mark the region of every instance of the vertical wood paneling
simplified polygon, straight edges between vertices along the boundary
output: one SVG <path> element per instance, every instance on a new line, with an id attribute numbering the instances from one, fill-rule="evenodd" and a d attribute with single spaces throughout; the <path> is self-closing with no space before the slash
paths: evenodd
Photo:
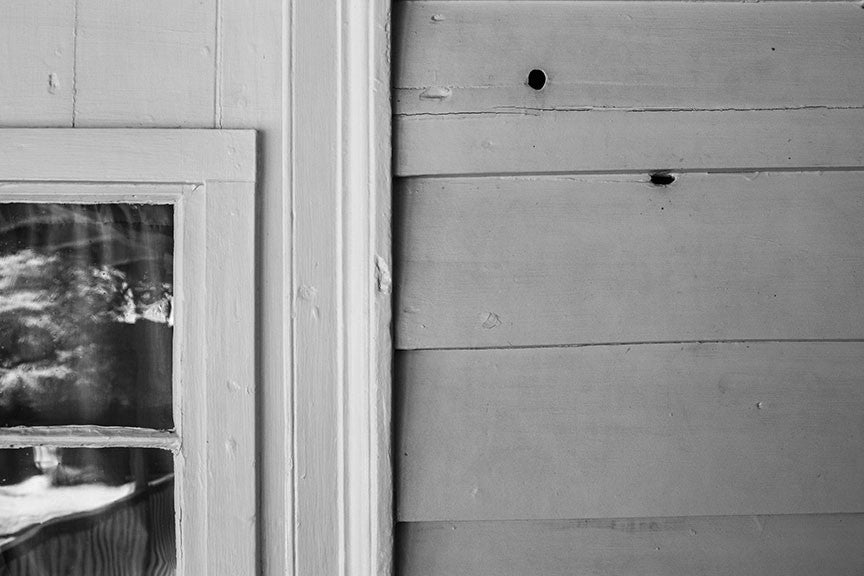
<path id="1" fill-rule="evenodd" d="M 207 206 L 207 279 L 205 287 L 208 327 L 221 327 L 221 330 L 208 330 L 206 347 L 209 351 L 206 382 L 209 391 L 206 408 L 192 405 L 186 409 L 207 411 L 208 450 L 223 453 L 217 458 L 209 457 L 207 486 L 208 520 L 208 565 L 222 575 L 256 574 L 256 481 L 255 374 L 255 299 L 253 295 L 255 278 L 254 207 L 254 187 L 240 183 L 209 182 L 205 193 Z M 231 473 L 218 473 L 212 469 L 217 466 Z M 224 393 L 215 392 L 212 388 L 223 389 Z"/>
<path id="2" fill-rule="evenodd" d="M 342 160 L 338 155 L 341 143 L 341 106 L 339 74 L 334 72 L 341 69 L 340 36 L 341 1 L 324 2 L 310 0 L 292 2 L 292 70 L 291 74 L 292 120 L 292 162 L 293 235 L 297 242 L 293 257 L 292 309 L 294 349 L 303 351 L 294 357 L 295 463 L 294 477 L 296 530 L 294 544 L 296 576 L 339 574 L 344 562 L 343 500 L 342 418 L 345 410 L 341 402 L 344 380 L 340 368 L 343 334 L 340 258 L 342 247 L 342 230 L 335 216 L 341 211 Z"/>
<path id="3" fill-rule="evenodd" d="M 0 3 L 0 126 L 72 126 L 73 78 L 76 29 L 78 37 L 78 126 L 215 127 L 258 129 L 259 147 L 256 250 L 259 328 L 256 334 L 258 362 L 260 433 L 266 429 L 267 441 L 261 443 L 260 477 L 263 545 L 261 560 L 264 573 L 283 574 L 292 572 L 289 544 L 292 540 L 291 525 L 291 354 L 288 310 L 291 287 L 290 164 L 284 161 L 283 142 L 289 142 L 290 106 L 282 72 L 288 69 L 288 23 L 292 3 L 279 0 L 120 0 L 8 0 Z M 56 91 L 48 97 L 48 72 L 58 68 Z M 184 522 L 193 526 L 196 519 L 186 517 Z"/>
<path id="4" fill-rule="evenodd" d="M 292 562 L 289 543 L 293 539 L 292 464 L 293 419 L 291 414 L 289 305 L 287 296 L 291 289 L 291 233 L 288 215 L 291 205 L 284 159 L 287 150 L 283 143 L 284 120 L 282 87 L 283 77 L 282 42 L 285 1 L 277 0 L 222 0 L 219 4 L 218 46 L 216 78 L 217 88 L 215 119 L 217 126 L 227 128 L 252 128 L 257 130 L 258 168 L 256 207 L 257 222 L 256 247 L 258 306 L 256 338 L 258 359 L 257 400 L 259 451 L 259 561 L 262 574 L 273 575 L 291 574 Z"/>
<path id="5" fill-rule="evenodd" d="M 3 0 L 0 4 L 0 127 L 58 127 L 71 126 L 72 120 L 74 52 L 74 5 L 73 1 L 31 0 Z"/>
<path id="6" fill-rule="evenodd" d="M 210 127 L 214 126 L 216 42 L 216 0 L 150 0 L 138 2 L 107 0 L 77 0 L 75 126 Z"/>
<path id="7" fill-rule="evenodd" d="M 181 413 L 179 434 L 184 442 L 176 464 L 181 482 L 179 509 L 181 534 L 180 563 L 183 574 L 254 574 L 256 569 L 256 472 L 254 291 L 254 186 L 248 183 L 211 181 L 184 195 L 178 216 L 184 234 L 177 260 L 183 275 L 178 283 L 177 311 L 181 342 Z"/>
<path id="8" fill-rule="evenodd" d="M 207 298 L 197 297 L 194 287 L 207 285 L 207 257 L 201 247 L 206 246 L 207 232 L 206 197 L 202 186 L 184 195 L 175 212 L 175 221 L 181 223 L 175 257 L 180 264 L 181 274 L 176 284 L 175 296 L 177 336 L 186 355 L 174 354 L 176 368 L 181 378 L 175 385 L 181 396 L 181 407 L 206 406 L 208 388 L 206 355 L 202 353 L 198 338 L 207 328 Z M 207 454 L 205 450 L 182 450 L 175 459 L 175 469 L 179 481 L 175 504 L 179 520 L 178 547 L 178 563 L 180 575 L 185 576 L 208 566 L 207 531 Z M 174 418 L 184 443 L 195 442 L 199 445 L 207 443 L 206 412 L 180 409 L 180 418 Z M 192 510 L 204 511 L 196 515 Z"/>

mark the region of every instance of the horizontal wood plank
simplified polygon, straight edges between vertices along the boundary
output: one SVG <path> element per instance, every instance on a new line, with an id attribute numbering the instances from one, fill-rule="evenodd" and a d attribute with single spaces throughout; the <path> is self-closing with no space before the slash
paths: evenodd
<path id="1" fill-rule="evenodd" d="M 864 78 L 859 67 L 864 56 L 864 13 L 856 3 L 577 2 L 544 2 L 494 1 L 480 2 L 418 1 L 397 4 L 395 31 L 394 105 L 397 115 L 493 112 L 528 113 L 539 110 L 594 108 L 711 109 L 796 108 L 813 106 L 864 107 Z M 548 80 L 541 90 L 532 89 L 526 81 L 531 69 L 545 70 Z"/>
<path id="2" fill-rule="evenodd" d="M 216 42 L 216 1 L 149 0 L 142 2 L 117 2 L 113 0 L 77 0 L 77 49 L 75 113 L 77 126 L 98 127 L 215 127 L 217 47 Z"/>
<path id="3" fill-rule="evenodd" d="M 397 516 L 400 521 L 549 519 L 864 512 L 864 343 L 742 343 L 734 344 L 658 344 L 539 349 L 416 351 L 399 353 L 396 411 L 398 452 Z"/>
<path id="4" fill-rule="evenodd" d="M 513 173 L 608 172 L 662 170 L 716 171 L 786 169 L 832 169 L 864 166 L 864 147 L 860 146 L 860 136 L 864 129 L 864 109 L 798 110 L 747 111 L 545 111 L 459 115 L 398 117 L 394 121 L 394 172 L 397 176 Z"/>
<path id="5" fill-rule="evenodd" d="M 12 203 L 29 202 L 94 204 L 101 203 L 171 204 L 177 202 L 183 194 L 191 189 L 192 185 L 172 184 L 113 184 L 10 182 L 0 182 L 0 203 Z"/>
<path id="6" fill-rule="evenodd" d="M 740 3 L 742 0 L 612 0 L 610 1 L 628 2 L 695 2 L 699 3 L 718 2 L 733 2 Z M 837 3 L 842 2 L 856 4 L 858 0 L 744 0 L 746 2 L 783 2 L 787 3 L 796 2 L 830 2 Z M 525 2 L 548 3 L 555 0 L 441 0 L 439 1 L 454 2 L 460 1 L 476 3 L 497 2 L 505 1 L 508 2 Z M 393 0 L 393 4 L 397 6 L 408 3 L 426 3 L 430 0 Z M 609 2 L 610 0 L 558 0 L 556 1 L 601 2 Z"/>
<path id="7" fill-rule="evenodd" d="M 74 2 L 57 2 L 53 0 L 5 0 L 0 3 L 0 127 L 66 127 L 72 124 L 74 72 Z"/>
<path id="8" fill-rule="evenodd" d="M 577 575 L 626 576 L 860 576 L 864 571 L 864 515 L 815 515 L 811 516 L 764 516 L 556 521 L 453 523 L 440 522 L 399 524 L 397 530 L 397 573 L 406 576 L 570 576 Z"/>
<path id="9" fill-rule="evenodd" d="M 864 172 L 813 173 L 681 174 L 671 186 L 653 186 L 646 175 L 407 179 L 397 182 L 396 249 L 397 347 L 405 349 L 525 346 L 652 341 L 799 339 L 864 339 Z"/>
<path id="10" fill-rule="evenodd" d="M 153 183 L 202 183 L 208 180 L 254 182 L 256 175 L 256 136 L 254 130 L 98 129 L 11 129 L 0 129 L 0 181 L 138 182 Z"/>

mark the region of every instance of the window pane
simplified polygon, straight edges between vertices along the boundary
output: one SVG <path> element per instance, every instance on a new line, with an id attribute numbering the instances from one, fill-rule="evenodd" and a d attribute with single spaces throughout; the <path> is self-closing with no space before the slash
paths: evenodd
<path id="1" fill-rule="evenodd" d="M 110 448 L 41 448 L 0 449 L 0 573 L 55 574 L 175 574 L 176 556 L 173 481 L 173 458 L 170 452 L 156 449 Z"/>
<path id="2" fill-rule="evenodd" d="M 0 203 L 0 426 L 86 424 L 132 426 L 168 429 L 173 427 L 171 400 L 172 381 L 173 279 L 174 226 L 172 205 L 99 204 L 95 205 Z"/>

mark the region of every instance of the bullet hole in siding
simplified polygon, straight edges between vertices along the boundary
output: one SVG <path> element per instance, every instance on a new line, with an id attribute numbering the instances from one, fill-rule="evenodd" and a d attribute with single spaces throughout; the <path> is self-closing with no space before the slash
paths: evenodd
<path id="1" fill-rule="evenodd" d="M 650 181 L 652 185 L 659 186 L 668 186 L 674 182 L 676 178 L 671 174 L 667 172 L 657 172 L 650 174 Z"/>
<path id="2" fill-rule="evenodd" d="M 528 86 L 537 91 L 542 90 L 545 86 L 547 82 L 547 75 L 543 70 L 539 69 L 534 69 L 530 71 L 528 76 L 527 81 Z"/>

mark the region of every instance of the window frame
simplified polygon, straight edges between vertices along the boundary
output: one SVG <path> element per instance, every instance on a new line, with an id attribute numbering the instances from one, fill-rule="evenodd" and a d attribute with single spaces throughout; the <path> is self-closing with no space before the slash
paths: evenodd
<path id="1" fill-rule="evenodd" d="M 173 395 L 175 430 L 170 432 L 137 428 L 86 426 L 26 427 L 0 429 L 0 448 L 48 445 L 63 447 L 151 447 L 171 450 L 175 456 L 175 522 L 177 529 L 178 574 L 255 574 L 257 562 L 255 332 L 255 132 L 250 130 L 30 129 L 0 129 L 0 202 L 55 202 L 170 203 L 175 205 L 175 310 Z"/>
<path id="2" fill-rule="evenodd" d="M 288 373 L 291 381 L 285 454 L 290 464 L 284 488 L 290 524 L 264 533 L 285 543 L 286 554 L 267 566 L 267 573 L 301 576 L 389 576 L 393 569 L 393 498 L 391 437 L 393 349 L 392 345 L 391 144 L 391 1 L 387 0 L 322 2 L 313 0 L 286 0 L 283 16 L 283 105 L 287 158 L 284 175 L 290 196 L 289 243 L 291 257 L 289 330 L 291 346 Z"/>

